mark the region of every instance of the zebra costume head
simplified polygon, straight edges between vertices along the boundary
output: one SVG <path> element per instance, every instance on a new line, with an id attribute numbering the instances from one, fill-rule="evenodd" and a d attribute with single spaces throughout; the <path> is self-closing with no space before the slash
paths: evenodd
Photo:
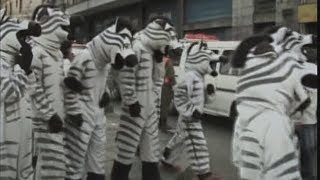
<path id="1" fill-rule="evenodd" d="M 186 70 L 189 71 L 196 71 L 202 75 L 209 74 L 213 76 L 217 76 L 217 73 L 214 68 L 216 63 L 225 60 L 225 56 L 220 56 L 207 49 L 207 44 L 201 41 L 199 42 L 194 42 L 188 46 L 187 51 L 187 57 L 185 65 Z"/>
<path id="2" fill-rule="evenodd" d="M 297 32 L 293 31 L 288 31 L 286 38 L 283 41 L 281 45 L 282 48 L 284 52 L 288 52 L 292 53 L 297 56 L 297 58 L 298 62 L 302 63 L 307 61 L 310 57 L 306 48 L 312 48 L 316 49 L 317 47 L 317 40 L 316 36 L 309 34 L 301 34 Z"/>
<path id="3" fill-rule="evenodd" d="M 132 26 L 131 26 L 130 22 L 122 18 L 117 18 L 111 22 L 105 30 L 93 38 L 87 45 L 88 48 L 92 55 L 93 55 L 97 65 L 97 67 L 104 67 L 107 63 L 111 63 L 111 65 L 114 69 L 119 70 L 125 66 L 130 67 L 134 67 L 138 61 L 136 56 L 132 48 L 133 30 Z"/>
<path id="4" fill-rule="evenodd" d="M 264 30 L 261 34 L 256 34 L 247 38 L 240 43 L 236 49 L 232 59 L 231 60 L 231 66 L 234 68 L 243 68 L 245 65 L 247 60 L 254 58 L 260 57 L 261 58 L 272 59 L 276 59 L 283 51 L 283 47 L 282 49 L 281 44 L 285 38 L 288 31 L 288 28 L 284 27 L 274 26 Z"/>
<path id="5" fill-rule="evenodd" d="M 144 44 L 154 51 L 160 52 L 161 54 L 166 55 L 170 54 L 171 53 L 181 53 L 182 51 L 182 45 L 178 42 L 175 29 L 169 19 L 164 17 L 153 17 L 149 22 L 145 28 L 141 31 L 139 35 Z"/>
<path id="6" fill-rule="evenodd" d="M 70 31 L 70 15 L 61 11 L 61 9 L 51 5 L 39 5 L 34 11 L 32 17 L 33 20 L 41 25 L 42 31 L 42 35 L 39 37 L 34 39 L 35 42 L 44 46 L 47 48 L 55 50 L 59 50 L 62 43 L 63 42 L 67 40 L 71 40 Z"/>
<path id="7" fill-rule="evenodd" d="M 18 19 L 7 16 L 6 15 L 6 9 L 1 9 L 0 12 L 0 33 L 1 31 L 0 38 L 0 54 L 1 58 L 11 65 L 15 64 L 15 61 L 17 57 L 20 53 L 21 48 L 24 46 L 30 46 L 27 41 L 30 36 L 40 36 L 41 34 L 41 29 L 40 25 L 34 22 L 25 20 L 21 21 Z"/>

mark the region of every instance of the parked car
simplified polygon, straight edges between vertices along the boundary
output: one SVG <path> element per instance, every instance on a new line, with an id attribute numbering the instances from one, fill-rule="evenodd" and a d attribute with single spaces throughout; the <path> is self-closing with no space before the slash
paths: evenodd
<path id="1" fill-rule="evenodd" d="M 217 63 L 216 68 L 218 75 L 217 77 L 213 77 L 208 75 L 205 76 L 205 84 L 212 84 L 215 89 L 215 96 L 213 99 L 209 98 L 206 98 L 204 112 L 209 115 L 229 117 L 233 119 L 236 114 L 235 105 L 235 100 L 236 84 L 239 77 L 239 71 L 231 68 L 229 61 L 222 63 Z M 219 55 L 224 55 L 230 58 L 235 49 L 239 45 L 240 41 L 206 41 L 208 45 L 208 49 Z M 179 62 L 174 62 L 175 68 L 175 74 L 177 82 L 179 82 L 181 75 L 185 72 L 186 50 L 188 48 L 184 48 L 184 50 L 182 54 Z M 182 40 L 185 47 L 197 40 Z"/>

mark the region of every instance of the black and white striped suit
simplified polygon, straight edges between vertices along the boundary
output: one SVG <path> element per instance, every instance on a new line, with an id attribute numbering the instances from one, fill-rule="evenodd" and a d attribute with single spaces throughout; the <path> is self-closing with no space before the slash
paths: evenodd
<path id="1" fill-rule="evenodd" d="M 176 144 L 182 142 L 185 150 L 188 156 L 189 164 L 194 172 L 198 175 L 206 174 L 210 172 L 210 165 L 209 154 L 205 137 L 203 131 L 200 119 L 196 119 L 192 117 L 192 113 L 196 110 L 203 113 L 204 99 L 204 94 L 205 90 L 204 85 L 204 80 L 203 76 L 199 73 L 195 71 L 187 71 L 185 75 L 182 79 L 177 85 L 174 91 L 174 102 L 177 109 L 179 113 L 179 117 L 176 131 L 174 135 L 171 139 L 166 147 L 174 149 Z"/>
<path id="2" fill-rule="evenodd" d="M 157 87 L 154 80 L 161 77 L 153 73 L 154 62 L 151 51 L 144 46 L 138 39 L 133 45 L 134 49 L 138 57 L 138 65 L 134 68 L 125 68 L 119 71 L 119 82 L 122 99 L 122 113 L 120 117 L 119 128 L 116 138 L 118 152 L 116 160 L 124 164 L 132 164 L 138 145 L 140 147 L 140 156 L 143 161 L 152 162 L 158 162 L 159 158 L 158 122 L 156 105 L 158 85 Z M 138 100 L 142 107 L 141 112 L 141 117 L 131 117 L 127 106 L 137 101 Z"/>
<path id="3" fill-rule="evenodd" d="M 98 67 L 94 60 L 92 55 L 88 49 L 85 49 L 82 53 L 75 57 L 70 67 L 67 77 L 74 77 L 80 82 L 81 82 L 85 89 L 81 93 L 77 93 L 69 89 L 66 89 L 65 105 L 67 113 L 71 115 L 80 114 L 84 120 L 83 124 L 80 128 L 76 128 L 68 124 L 66 126 L 66 154 L 68 160 L 67 169 L 67 177 L 70 179 L 81 179 L 84 171 L 93 172 L 99 174 L 104 174 L 105 170 L 104 166 L 106 158 L 105 154 L 106 136 L 105 132 L 106 122 L 106 118 L 104 113 L 104 109 L 99 107 L 99 101 L 105 91 L 106 86 L 107 74 L 106 66 L 102 67 Z"/>
<path id="4" fill-rule="evenodd" d="M 33 178 L 33 169 L 31 165 L 32 156 L 31 155 L 32 146 L 31 133 L 31 122 L 27 117 L 26 119 L 24 109 L 28 107 L 24 103 L 24 99 L 30 86 L 35 80 L 34 74 L 32 73 L 27 76 L 23 70 L 17 64 L 17 57 L 20 53 L 20 49 L 22 46 L 22 42 L 18 40 L 18 32 L 21 30 L 27 30 L 29 25 L 29 21 L 20 21 L 15 18 L 5 16 L 5 9 L 0 9 L 0 29 L 1 33 L 0 38 L 1 45 L 0 52 L 0 77 L 1 75 L 0 84 L 0 110 L 1 108 L 0 117 L 0 165 L 0 179 L 14 179 L 29 180 Z"/>
<path id="5" fill-rule="evenodd" d="M 32 104 L 32 111 L 34 131 L 34 137 L 35 145 L 34 150 L 35 156 L 38 156 L 36 167 L 35 179 L 41 180 L 44 179 L 49 179 L 64 180 L 65 176 L 66 162 L 64 147 L 64 132 L 51 133 L 49 129 L 49 121 L 54 115 L 58 115 L 61 119 L 63 121 L 65 115 L 64 112 L 64 89 L 63 80 L 64 76 L 63 65 L 63 57 L 60 49 L 61 43 L 67 40 L 68 32 L 61 27 L 65 26 L 66 27 L 70 25 L 69 16 L 62 12 L 61 9 L 44 6 L 39 6 L 34 13 L 34 20 L 39 23 L 42 29 L 42 33 L 41 36 L 32 38 L 33 46 L 33 56 L 32 69 L 36 76 L 37 81 L 35 84 L 34 90 L 30 92 L 30 96 Z"/>
<path id="6" fill-rule="evenodd" d="M 246 66 L 243 70 L 237 86 L 237 108 L 239 116 L 236 122 L 233 143 L 233 158 L 240 171 L 240 178 L 247 179 L 301 179 L 299 167 L 298 153 L 296 147 L 296 138 L 293 130 L 292 123 L 289 117 L 289 112 L 292 108 L 292 104 L 297 101 L 307 99 L 307 95 L 302 86 L 299 80 L 302 67 L 297 61 L 295 56 L 289 53 L 283 53 L 277 59 L 266 57 L 249 59 Z"/>
<path id="7" fill-rule="evenodd" d="M 107 65 L 109 64 L 113 65 L 119 55 L 124 59 L 133 54 L 131 46 L 131 33 L 126 26 L 121 30 L 117 30 L 120 25 L 116 19 L 115 23 L 111 24 L 108 28 L 92 39 L 87 45 L 86 49 L 75 57 L 70 67 L 67 78 L 74 78 L 85 87 L 81 92 L 76 92 L 69 87 L 67 88 L 65 101 L 66 111 L 67 115 L 81 115 L 83 119 L 83 124 L 78 128 L 68 124 L 66 130 L 66 146 L 68 162 L 67 169 L 67 177 L 70 179 L 77 179 L 82 178 L 84 169 L 91 174 L 104 178 L 105 174 L 105 170 L 104 166 L 106 157 L 105 154 L 106 136 L 105 132 L 106 122 L 106 118 L 104 112 L 104 108 L 99 105 L 104 93 L 108 91 L 108 87 L 106 87 L 107 77 L 108 72 Z"/>
<path id="8" fill-rule="evenodd" d="M 63 80 L 64 76 L 63 71 L 63 60 L 62 55 L 59 49 L 55 51 L 48 49 L 40 44 L 36 44 L 33 48 L 34 57 L 32 67 L 37 79 L 34 90 L 29 94 L 32 102 L 34 135 L 35 145 L 35 154 L 38 158 L 36 169 L 36 179 L 44 179 L 48 178 L 57 179 L 65 179 L 65 163 L 64 140 L 64 132 L 54 133 L 49 133 L 48 123 L 49 119 L 56 113 L 61 117 L 64 117 L 64 105 L 63 101 L 64 97 Z"/>
<path id="9" fill-rule="evenodd" d="M 32 77 L 32 73 L 28 78 L 25 73 L 18 65 L 12 66 L 1 58 L 0 61 L 0 128 L 0 179 L 33 179 L 33 170 L 30 163 L 31 157 L 30 151 L 31 144 L 24 144 L 32 142 L 31 139 L 21 138 L 27 134 L 28 127 L 22 126 L 27 123 L 22 122 L 27 120 L 23 116 L 22 103 L 21 99 L 23 98 L 27 90 L 27 87 L 33 78 Z"/>

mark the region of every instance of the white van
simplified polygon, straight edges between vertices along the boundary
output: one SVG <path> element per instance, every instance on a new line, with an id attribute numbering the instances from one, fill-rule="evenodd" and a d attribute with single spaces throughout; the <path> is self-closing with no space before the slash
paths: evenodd
<path id="1" fill-rule="evenodd" d="M 233 70 L 230 65 L 230 61 L 223 63 L 217 63 L 216 68 L 218 75 L 217 77 L 208 76 L 210 75 L 205 76 L 205 85 L 210 84 L 214 85 L 216 92 L 214 99 L 206 99 L 204 112 L 207 114 L 217 116 L 222 116 L 229 117 L 233 119 L 235 115 L 234 98 L 235 100 L 236 85 L 238 78 L 239 73 L 237 70 Z M 208 44 L 208 48 L 214 52 L 219 55 L 224 55 L 230 57 L 231 55 L 237 47 L 241 41 L 204 41 Z M 185 67 L 186 53 L 186 48 L 184 50 L 181 56 L 180 61 L 173 62 L 174 66 L 176 81 L 178 82 L 181 75 L 185 72 L 184 67 Z M 185 47 L 186 47 L 191 43 L 197 40 L 181 40 Z"/>

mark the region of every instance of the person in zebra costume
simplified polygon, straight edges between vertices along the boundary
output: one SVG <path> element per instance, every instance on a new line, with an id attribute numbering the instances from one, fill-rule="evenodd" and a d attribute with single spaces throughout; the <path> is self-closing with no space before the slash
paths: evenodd
<path id="1" fill-rule="evenodd" d="M 157 78 L 155 82 L 156 88 L 156 92 L 157 96 L 156 101 L 156 112 L 158 124 L 160 125 L 161 106 L 162 90 L 163 85 L 164 83 L 164 79 L 166 72 L 166 67 L 165 69 L 166 64 L 164 60 L 161 67 L 160 65 L 161 74 L 160 78 Z M 182 48 L 182 44 L 178 42 L 177 35 L 174 27 L 171 27 L 173 28 L 167 30 L 170 34 L 170 42 L 169 47 L 171 48 L 167 50 L 166 55 L 167 56 L 161 56 L 164 58 L 162 59 L 170 57 L 168 56 L 176 57 L 180 57 L 183 49 Z"/>
<path id="2" fill-rule="evenodd" d="M 130 23 L 126 20 L 122 18 L 117 18 L 109 24 L 106 29 L 95 37 L 87 44 L 87 48 L 75 56 L 64 82 L 67 88 L 65 102 L 66 111 L 67 115 L 66 119 L 67 123 L 66 128 L 66 148 L 68 161 L 67 170 L 67 179 L 77 180 L 83 178 L 83 172 L 87 171 L 87 180 L 105 180 L 105 154 L 106 136 L 105 132 L 106 128 L 106 120 L 103 108 L 108 104 L 109 95 L 106 91 L 107 73 L 107 65 L 110 63 L 113 69 L 120 70 L 125 67 L 132 67 L 137 63 L 137 59 L 132 48 L 132 39 L 133 29 Z"/>
<path id="3" fill-rule="evenodd" d="M 162 17 L 156 17 L 151 19 L 145 28 L 135 34 L 133 44 L 134 50 L 138 58 L 138 65 L 133 68 L 124 68 L 119 73 L 119 83 L 122 100 L 122 110 L 120 118 L 119 127 L 116 138 L 117 150 L 117 156 L 112 168 L 111 177 L 114 180 L 127 180 L 132 163 L 139 145 L 140 157 L 142 161 L 142 180 L 148 180 L 153 179 L 160 180 L 160 173 L 158 168 L 159 156 L 158 126 L 159 118 L 160 91 L 164 75 L 164 64 L 162 61 L 163 55 L 174 50 L 174 39 L 175 34 L 174 29 L 169 19 Z"/>
<path id="4" fill-rule="evenodd" d="M 206 92 L 209 96 L 214 94 L 213 93 L 210 83 L 205 88 L 204 79 L 205 75 L 217 76 L 217 73 L 214 68 L 216 63 L 223 60 L 225 56 L 219 56 L 207 49 L 207 44 L 201 41 L 192 43 L 187 49 L 187 56 L 185 68 L 186 68 L 186 72 L 179 83 L 176 86 L 174 90 L 174 103 L 179 113 L 177 128 L 175 133 L 166 146 L 163 156 L 162 162 L 164 165 L 173 167 L 173 160 L 178 157 L 172 157 L 172 151 L 177 147 L 178 143 L 183 145 L 183 149 L 187 154 L 188 161 L 191 168 L 200 180 L 208 180 L 219 179 L 211 173 L 209 155 L 207 144 L 203 131 L 201 122 Z"/>
<path id="5" fill-rule="evenodd" d="M 292 112 L 292 119 L 294 119 L 296 133 L 298 138 L 299 142 L 301 169 L 301 174 L 303 179 L 317 179 L 317 141 L 317 87 L 318 89 L 317 80 L 317 63 L 316 44 L 313 46 L 309 46 L 295 47 L 293 51 L 299 55 L 300 53 L 300 59 L 305 60 L 307 59 L 307 62 L 303 63 L 303 71 L 301 77 L 301 82 L 310 98 L 311 101 L 309 106 L 303 111 L 299 110 L 298 113 L 296 110 Z M 303 104 L 303 102 L 299 102 L 298 104 Z M 299 34 L 295 33 L 296 37 Z"/>
<path id="6" fill-rule="evenodd" d="M 310 97 L 311 101 L 310 105 L 307 107 L 305 111 L 300 112 L 296 113 L 293 118 L 295 121 L 295 127 L 299 142 L 300 154 L 301 170 L 301 174 L 303 179 L 313 179 L 313 180 L 317 179 L 317 119 L 317 87 L 318 89 L 317 83 L 317 65 L 313 63 L 307 62 L 304 64 L 304 68 L 305 72 L 304 72 L 301 80 L 307 92 Z M 316 80 L 312 82 L 312 79 Z"/>
<path id="7" fill-rule="evenodd" d="M 34 10 L 32 18 L 34 20 L 40 24 L 42 29 L 42 35 L 32 39 L 33 45 L 32 49 L 34 55 L 32 64 L 32 68 L 37 78 L 36 86 L 34 92 L 30 93 L 34 119 L 33 118 L 35 144 L 34 151 L 34 163 L 36 171 L 35 178 L 40 180 L 49 179 L 64 180 L 65 176 L 65 164 L 64 137 L 63 131 L 64 105 L 63 99 L 64 99 L 63 81 L 64 76 L 63 71 L 63 57 L 60 49 L 61 43 L 68 39 L 70 21 L 70 17 L 60 10 L 60 9 L 50 5 L 40 5 Z"/>
<path id="8" fill-rule="evenodd" d="M 232 60 L 232 66 L 236 68 L 242 68 L 241 76 L 238 82 L 236 99 L 237 103 L 237 110 L 239 115 L 236 121 L 233 137 L 233 158 L 234 164 L 239 168 L 240 179 L 301 179 L 296 140 L 292 121 L 289 113 L 294 107 L 291 105 L 299 101 L 304 102 L 308 101 L 308 96 L 301 83 L 301 72 L 304 59 L 292 50 L 299 49 L 304 45 L 313 43 L 310 35 L 302 35 L 292 31 L 284 27 L 275 27 L 263 34 L 250 37 L 245 40 L 238 46 Z M 305 109 L 305 104 L 304 107 L 301 110 Z"/>
<path id="9" fill-rule="evenodd" d="M 35 77 L 30 68 L 33 56 L 30 45 L 26 42 L 30 36 L 39 36 L 41 33 L 41 27 L 37 24 L 33 22 L 19 20 L 5 15 L 7 10 L 1 8 L 0 13 L 0 29 L 1 33 L 0 38 L 1 43 L 0 50 L 0 123 L 0 179 L 11 179 L 32 180 L 33 178 L 32 158 L 31 154 L 32 148 L 31 120 L 26 117 L 24 113 L 26 107 L 24 107 L 24 97 L 31 85 L 35 80 Z"/>

